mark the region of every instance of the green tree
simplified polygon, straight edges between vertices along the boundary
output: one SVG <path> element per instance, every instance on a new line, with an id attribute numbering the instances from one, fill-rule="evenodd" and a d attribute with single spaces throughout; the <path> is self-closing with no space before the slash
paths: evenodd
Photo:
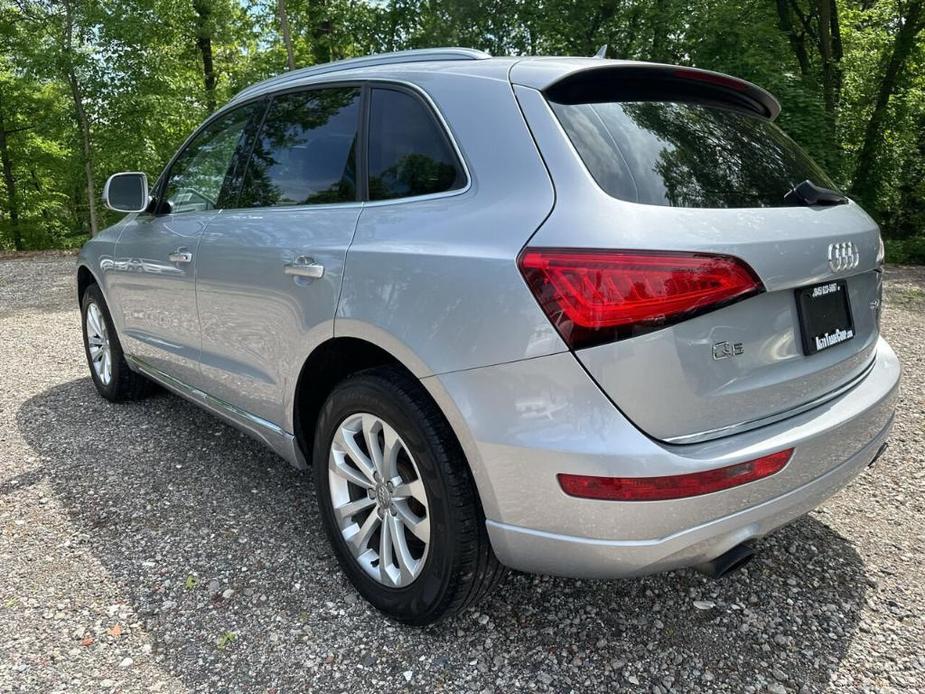
<path id="1" fill-rule="evenodd" d="M 855 166 L 852 188 L 853 193 L 875 209 L 877 204 L 876 195 L 878 191 L 879 177 L 875 167 L 878 150 L 882 143 L 889 103 L 894 94 L 900 86 L 910 59 L 916 49 L 916 42 L 925 26 L 925 0 L 911 0 L 898 5 L 899 12 L 896 18 L 896 28 L 891 47 L 884 55 L 884 63 L 872 110 L 867 121 L 860 149 Z"/>
<path id="2" fill-rule="evenodd" d="M 925 162 L 925 63 L 923 0 L 499 0 L 0 0 L 0 246 L 9 247 L 72 245 L 116 217 L 98 204 L 98 193 L 108 173 L 128 169 L 144 170 L 154 177 L 195 125 L 241 88 L 287 69 L 376 52 L 444 45 L 467 45 L 496 54 L 593 55 L 602 44 L 609 44 L 608 57 L 662 61 L 717 70 L 744 77 L 772 91 L 782 103 L 781 125 L 881 222 L 886 236 L 922 236 Z"/>

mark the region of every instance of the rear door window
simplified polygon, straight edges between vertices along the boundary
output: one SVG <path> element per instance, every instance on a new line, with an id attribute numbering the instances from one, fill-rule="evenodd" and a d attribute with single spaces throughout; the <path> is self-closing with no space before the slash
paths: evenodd
<path id="1" fill-rule="evenodd" d="M 670 101 L 607 101 L 591 103 L 550 104 L 553 110 L 589 171 L 603 190 L 617 198 L 634 202 L 674 207 L 719 208 L 772 207 L 794 205 L 783 198 L 790 189 L 806 179 L 826 188 L 835 188 L 829 178 L 796 144 L 768 119 L 720 106 Z"/>
<path id="2" fill-rule="evenodd" d="M 288 206 L 347 202 L 356 200 L 356 152 L 360 107 L 360 88 L 330 88 L 285 94 L 274 97 L 254 146 L 240 195 L 239 207 Z"/>
<path id="3" fill-rule="evenodd" d="M 370 96 L 368 159 L 369 200 L 383 200 L 440 193 L 461 188 L 465 185 L 465 176 L 446 134 L 427 105 L 417 96 L 396 89 L 372 88 Z"/>

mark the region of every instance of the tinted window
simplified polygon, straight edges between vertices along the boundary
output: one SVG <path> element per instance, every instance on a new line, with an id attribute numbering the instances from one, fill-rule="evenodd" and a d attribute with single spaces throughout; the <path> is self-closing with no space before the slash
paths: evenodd
<path id="1" fill-rule="evenodd" d="M 465 184 L 465 178 L 444 132 L 428 108 L 419 98 L 400 91 L 384 89 L 372 89 L 370 102 L 368 159 L 369 179 L 369 199 L 380 200 L 437 193 L 460 188 Z"/>
<path id="2" fill-rule="evenodd" d="M 249 162 L 239 203 L 239 207 L 297 205 L 345 202 L 356 200 L 355 151 L 359 117 L 359 88 L 324 89 L 278 96 L 273 99 Z"/>
<path id="3" fill-rule="evenodd" d="M 245 147 L 247 127 L 252 118 L 263 110 L 265 104 L 261 102 L 245 106 L 225 114 L 203 128 L 178 157 L 171 168 L 164 198 L 169 203 L 171 212 L 176 213 L 210 210 L 233 205 L 231 183 L 235 176 L 235 167 L 242 158 L 238 156 Z"/>
<path id="4" fill-rule="evenodd" d="M 787 206 L 784 195 L 795 185 L 808 179 L 821 186 L 834 188 L 832 182 L 810 158 L 774 124 L 766 119 L 727 109 L 696 104 L 665 101 L 631 102 L 611 102 L 565 105 L 552 103 L 552 107 L 590 172 L 602 188 L 614 197 L 635 202 L 667 206 L 726 208 Z"/>

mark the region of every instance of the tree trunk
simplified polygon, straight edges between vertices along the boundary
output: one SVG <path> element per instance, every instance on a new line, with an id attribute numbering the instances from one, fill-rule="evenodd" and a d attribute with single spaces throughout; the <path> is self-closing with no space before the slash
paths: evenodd
<path id="1" fill-rule="evenodd" d="M 582 43 L 579 48 L 580 55 L 587 56 L 593 56 L 599 49 L 603 43 L 601 29 L 607 21 L 613 17 L 617 10 L 618 3 L 614 0 L 604 0 L 592 15 L 589 17 L 584 30 L 584 38 Z"/>
<path id="2" fill-rule="evenodd" d="M 861 150 L 858 158 L 852 183 L 852 192 L 865 201 L 874 201 L 877 185 L 874 168 L 877 156 L 877 151 L 883 140 L 883 129 L 890 98 L 895 91 L 909 56 L 914 49 L 917 36 L 925 26 L 925 0 L 917 0 L 909 5 L 906 17 L 895 37 L 893 48 L 881 81 L 874 107 L 867 124 Z"/>
<path id="3" fill-rule="evenodd" d="M 203 67 L 203 81 L 206 94 L 206 105 L 209 113 L 215 112 L 216 107 L 215 84 L 216 83 L 212 47 L 213 26 L 211 18 L 212 10 L 208 0 L 195 0 L 194 7 L 197 17 L 196 27 L 197 33 L 197 47 L 201 55 Z"/>
<path id="4" fill-rule="evenodd" d="M 778 25 L 781 31 L 787 35 L 790 44 L 799 65 L 801 74 L 804 79 L 811 75 L 811 67 L 805 41 L 805 33 L 797 33 L 794 25 L 793 18 L 788 0 L 777 0 Z"/>
<path id="5" fill-rule="evenodd" d="M 651 19 L 653 26 L 652 38 L 648 59 L 654 61 L 663 62 L 664 44 L 667 32 L 663 23 L 665 16 L 665 0 L 655 0 L 652 7 L 651 15 Z"/>
<path id="6" fill-rule="evenodd" d="M 834 83 L 834 92 L 836 105 L 840 103 L 842 80 L 842 70 L 843 46 L 841 36 L 837 1 L 833 0 L 831 6 L 830 28 L 832 45 L 832 57 L 836 67 Z"/>
<path id="7" fill-rule="evenodd" d="M 290 30 L 286 5 L 286 0 L 277 0 L 277 11 L 281 32 L 287 55 L 287 64 L 290 71 L 295 70 L 295 63 Z"/>
<path id="8" fill-rule="evenodd" d="M 63 51 L 65 55 L 64 75 L 70 89 L 75 111 L 82 147 L 90 229 L 91 235 L 95 235 L 98 231 L 95 185 L 94 185 L 92 149 L 89 122 L 85 109 L 79 81 L 75 69 L 73 53 L 73 37 L 74 23 L 71 0 L 62 0 L 65 11 L 64 42 Z"/>
<path id="9" fill-rule="evenodd" d="M 94 182 L 92 146 L 88 120 L 84 106 L 79 84 L 74 71 L 70 69 L 67 76 L 71 90 L 81 138 L 84 162 L 84 170 L 86 181 L 86 191 L 88 202 L 88 210 L 91 235 L 96 235 L 98 228 L 95 186 Z"/>
<path id="10" fill-rule="evenodd" d="M 36 169 L 34 167 L 30 167 L 30 176 L 33 189 L 40 194 L 42 191 L 42 185 L 37 173 Z"/>
<path id="11" fill-rule="evenodd" d="M 16 188 L 16 182 L 13 174 L 11 161 L 8 148 L 7 135 L 8 134 L 3 117 L 2 109 L 0 109 L 0 159 L 2 166 L 4 182 L 7 193 L 10 222 L 15 251 L 24 250 L 19 225 L 19 218 Z"/>
<path id="12" fill-rule="evenodd" d="M 835 63 L 833 54 L 832 37 L 833 8 L 834 0 L 817 0 L 818 26 L 818 41 L 822 67 L 823 102 L 826 112 L 831 115 L 835 113 L 836 105 L 836 75 L 838 67 Z"/>
<path id="13" fill-rule="evenodd" d="M 329 13 L 326 0 L 315 0 L 308 4 L 310 12 L 318 18 L 313 24 L 311 32 L 312 36 L 312 50 L 317 63 L 326 63 L 334 60 L 331 42 L 331 34 L 333 30 L 333 24 L 328 17 Z"/>
<path id="14" fill-rule="evenodd" d="M 390 29 L 389 34 L 389 40 L 388 49 L 390 52 L 396 50 L 399 17 L 395 2 L 390 2 L 388 11 L 389 15 L 389 25 Z"/>

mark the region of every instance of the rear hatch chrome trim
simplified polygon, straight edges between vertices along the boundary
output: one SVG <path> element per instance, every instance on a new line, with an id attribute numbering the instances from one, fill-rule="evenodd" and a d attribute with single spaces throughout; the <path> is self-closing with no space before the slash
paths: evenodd
<path id="1" fill-rule="evenodd" d="M 768 416 L 701 432 L 661 439 L 666 443 L 673 444 L 690 444 L 699 443 L 744 432 L 766 426 L 800 414 L 819 406 L 842 395 L 856 386 L 870 373 L 876 363 L 876 351 L 870 361 L 859 374 L 846 383 L 833 390 L 794 408 Z"/>

